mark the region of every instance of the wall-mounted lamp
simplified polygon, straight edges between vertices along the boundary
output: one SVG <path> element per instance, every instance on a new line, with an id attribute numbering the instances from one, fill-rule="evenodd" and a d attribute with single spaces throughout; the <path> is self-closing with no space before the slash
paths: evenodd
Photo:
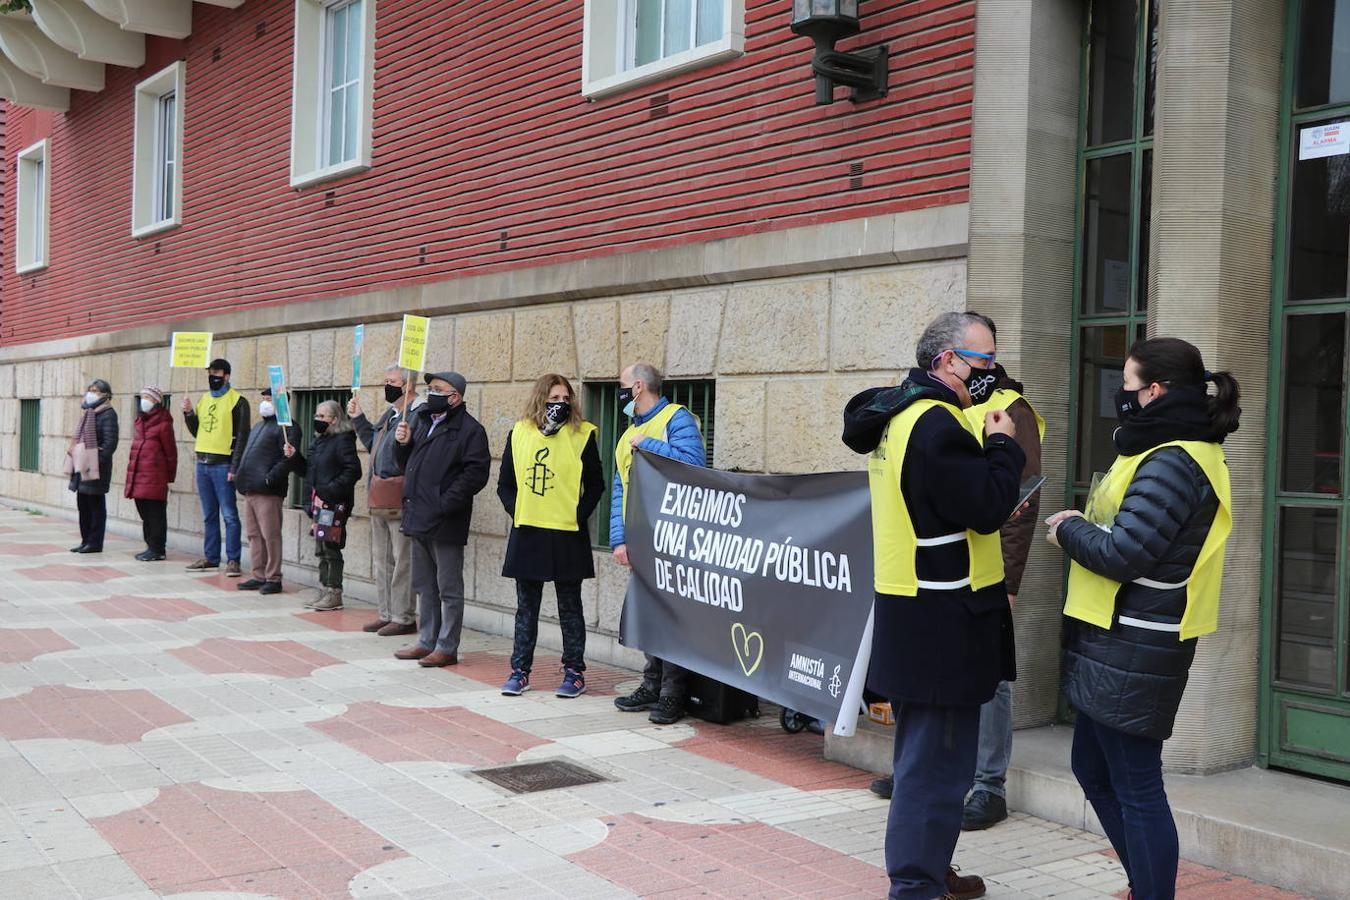
<path id="1" fill-rule="evenodd" d="M 884 45 L 852 53 L 834 51 L 837 40 L 859 33 L 860 29 L 858 10 L 859 0 L 794 0 L 791 28 L 794 33 L 810 37 L 815 43 L 815 53 L 812 60 L 812 70 L 816 78 L 816 105 L 827 105 L 833 102 L 833 89 L 837 84 L 853 88 L 851 98 L 855 103 L 883 97 L 888 91 L 888 48 Z"/>

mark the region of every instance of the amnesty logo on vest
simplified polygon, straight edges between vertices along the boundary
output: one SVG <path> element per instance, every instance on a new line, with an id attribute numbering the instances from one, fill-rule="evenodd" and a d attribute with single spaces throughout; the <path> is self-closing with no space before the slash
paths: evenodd
<path id="1" fill-rule="evenodd" d="M 582 473 L 582 454 L 596 427 L 585 422 L 577 426 L 565 426 L 553 435 L 544 435 L 533 420 L 520 420 L 512 429 L 510 440 L 512 462 L 518 488 L 513 518 L 514 524 L 563 531 L 578 531 L 577 510 L 580 502 Z"/>
<path id="2" fill-rule="evenodd" d="M 198 421 L 195 448 L 196 452 L 224 456 L 230 455 L 233 448 L 233 410 L 242 397 L 238 392 L 231 388 L 220 397 L 214 397 L 209 392 L 202 395 L 196 406 L 196 414 Z"/>

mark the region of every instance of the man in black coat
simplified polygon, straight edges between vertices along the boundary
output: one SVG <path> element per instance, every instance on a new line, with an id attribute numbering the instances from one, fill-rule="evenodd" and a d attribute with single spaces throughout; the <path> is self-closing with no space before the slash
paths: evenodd
<path id="1" fill-rule="evenodd" d="M 965 898 L 983 896 L 984 884 L 978 877 L 957 877 L 949 866 L 960 830 L 964 799 L 974 780 L 981 704 L 992 698 L 999 681 L 1015 679 L 1012 623 L 997 532 L 1016 507 L 1025 456 L 1013 439 L 1015 430 L 1006 411 L 987 414 L 983 445 L 961 412 L 972 403 L 966 386 L 995 364 L 994 337 L 979 317 L 948 312 L 931 323 L 918 342 L 916 367 L 900 387 L 871 389 L 850 400 L 845 413 L 844 442 L 857 452 L 870 454 L 877 587 L 869 688 L 891 699 L 896 721 L 893 794 L 887 828 L 886 859 L 893 900 L 929 900 L 949 894 Z"/>
<path id="2" fill-rule="evenodd" d="M 464 610 L 463 563 L 472 513 L 473 497 L 489 482 L 490 454 L 486 430 L 463 407 L 466 380 L 456 372 L 426 373 L 428 392 L 425 403 L 409 421 L 400 422 L 396 431 L 396 458 L 404 473 L 402 532 L 412 540 L 412 579 L 418 595 L 419 642 L 394 654 L 401 659 L 417 660 L 420 666 L 437 667 L 456 664 Z"/>
<path id="3" fill-rule="evenodd" d="M 242 517 L 250 553 L 251 577 L 238 585 L 239 590 L 273 594 L 281 592 L 283 501 L 289 491 L 290 472 L 303 470 L 307 462 L 298 450 L 288 459 L 285 453 L 286 443 L 298 448 L 302 438 L 298 427 L 293 424 L 283 427 L 278 424 L 271 391 L 269 387 L 263 390 L 259 409 L 260 419 L 249 432 L 234 480 L 235 489 L 244 499 Z"/>

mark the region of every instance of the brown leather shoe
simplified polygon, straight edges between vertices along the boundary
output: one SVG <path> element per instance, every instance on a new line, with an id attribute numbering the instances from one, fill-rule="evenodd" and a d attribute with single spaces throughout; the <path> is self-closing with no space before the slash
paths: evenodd
<path id="1" fill-rule="evenodd" d="M 985 896 L 986 888 L 984 881 L 978 876 L 973 875 L 967 876 L 960 875 L 955 867 L 949 867 L 946 875 L 945 884 L 947 895 L 955 900 L 972 900 Z"/>
<path id="2" fill-rule="evenodd" d="M 458 661 L 456 654 L 446 654 L 440 651 L 436 651 L 418 660 L 418 665 L 424 667 L 441 667 L 453 665 L 457 665 Z"/>
<path id="3" fill-rule="evenodd" d="M 389 622 L 383 625 L 376 633 L 381 636 L 395 636 L 408 635 L 417 633 L 417 628 L 415 624 L 411 623 L 404 624 Z"/>
<path id="4" fill-rule="evenodd" d="M 432 654 L 432 651 L 419 645 L 415 644 L 395 652 L 394 656 L 399 659 L 406 660 L 420 660 Z"/>
<path id="5" fill-rule="evenodd" d="M 362 627 L 361 631 L 368 633 L 374 633 L 378 632 L 387 625 L 390 624 L 388 620 L 375 620 Z"/>

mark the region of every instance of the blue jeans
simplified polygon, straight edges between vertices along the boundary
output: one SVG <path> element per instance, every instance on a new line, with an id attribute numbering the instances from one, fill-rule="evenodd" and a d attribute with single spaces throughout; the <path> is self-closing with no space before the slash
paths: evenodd
<path id="1" fill-rule="evenodd" d="M 945 878 L 959 837 L 964 801 L 973 781 L 979 730 L 979 707 L 947 707 L 891 701 L 896 720 L 894 759 L 894 784 L 886 828 L 885 859 L 890 883 L 889 900 L 932 900 L 946 894 Z"/>
<path id="2" fill-rule="evenodd" d="M 1164 788 L 1161 757 L 1162 741 L 1134 736 L 1100 724 L 1079 711 L 1076 718 L 1071 758 L 1073 772 L 1097 815 L 1126 872 L 1135 900 L 1174 900 L 1179 853 L 1177 832 Z"/>
<path id="3" fill-rule="evenodd" d="M 196 481 L 203 514 L 204 534 L 204 556 L 210 563 L 219 564 L 221 556 L 220 516 L 224 519 L 227 562 L 237 562 L 241 561 L 241 520 L 238 511 L 234 484 L 228 480 L 229 464 L 210 464 L 198 461 L 196 465 Z"/>
<path id="4" fill-rule="evenodd" d="M 981 790 L 1000 797 L 1006 797 L 1005 782 L 1012 749 L 1012 697 L 1010 684 L 1004 681 L 999 683 L 994 696 L 980 708 L 980 719 L 978 753 L 974 789 Z"/>

